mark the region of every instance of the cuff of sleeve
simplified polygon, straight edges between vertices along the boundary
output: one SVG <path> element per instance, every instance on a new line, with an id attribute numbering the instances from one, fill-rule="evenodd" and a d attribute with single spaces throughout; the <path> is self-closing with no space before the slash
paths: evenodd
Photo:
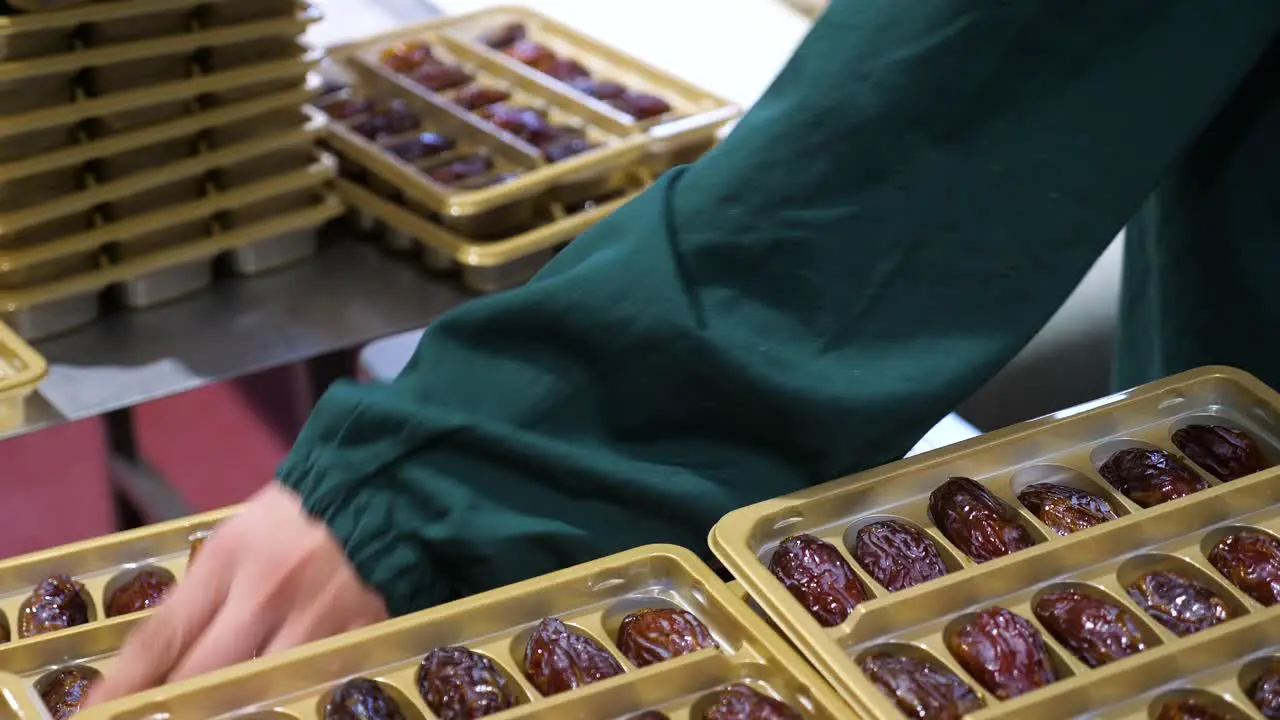
<path id="1" fill-rule="evenodd" d="M 354 483 L 334 482 L 335 478 L 325 477 L 326 463 L 320 461 L 324 448 L 313 448 L 308 451 L 297 449 L 288 457 L 277 473 L 279 480 L 299 494 L 304 508 L 309 514 L 325 523 L 342 546 L 349 560 L 365 583 L 380 593 L 392 615 L 403 615 L 450 600 L 453 592 L 434 566 L 422 542 L 405 528 L 413 527 L 410 519 L 397 517 L 396 505 L 389 494 L 381 491 L 377 483 L 366 477 Z"/>

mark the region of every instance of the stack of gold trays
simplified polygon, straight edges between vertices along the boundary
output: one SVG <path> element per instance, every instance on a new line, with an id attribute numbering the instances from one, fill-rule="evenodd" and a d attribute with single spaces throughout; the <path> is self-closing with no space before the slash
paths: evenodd
<path id="1" fill-rule="evenodd" d="M 0 433 L 21 426 L 25 418 L 25 402 L 47 373 L 48 367 L 46 360 L 4 323 L 0 322 Z"/>
<path id="2" fill-rule="evenodd" d="M 323 186 L 334 170 L 311 149 L 316 132 L 300 108 L 308 98 L 306 75 L 314 60 L 298 40 L 317 15 L 289 0 L 122 0 L 57 9 L 31 6 L 32 12 L 0 17 L 0 314 L 23 336 L 36 339 L 79 326 L 98 317 L 101 291 L 111 288 L 128 307 L 147 307 L 204 288 L 212 279 L 212 259 L 226 254 L 235 272 L 254 274 L 312 254 L 317 226 L 341 210 L 337 200 L 326 196 Z"/>
<path id="3" fill-rule="evenodd" d="M 428 269 L 444 272 L 460 271 L 463 284 L 476 291 L 496 290 L 523 282 L 563 245 L 650 184 L 656 173 L 698 157 L 715 143 L 719 130 L 740 113 L 734 105 L 526 9 L 501 8 L 420 24 L 332 49 L 322 70 L 327 90 L 309 110 L 326 124 L 326 143 L 342 160 L 341 194 L 392 249 L 416 251 Z"/>

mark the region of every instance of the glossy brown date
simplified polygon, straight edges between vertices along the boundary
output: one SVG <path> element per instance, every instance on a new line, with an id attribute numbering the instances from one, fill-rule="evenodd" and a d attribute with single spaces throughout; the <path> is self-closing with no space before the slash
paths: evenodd
<path id="1" fill-rule="evenodd" d="M 58 575 L 42 581 L 34 590 L 31 596 L 22 607 L 19 623 L 19 637 L 24 638 L 89 623 L 89 605 L 86 600 L 84 586 L 68 576 Z"/>
<path id="2" fill-rule="evenodd" d="M 966 714 L 981 709 L 985 704 L 970 686 L 953 673 L 936 663 L 911 657 L 882 653 L 876 653 L 863 658 L 859 664 L 862 671 L 879 689 L 894 700 L 898 708 L 908 717 L 929 720 L 957 720 Z"/>
<path id="3" fill-rule="evenodd" d="M 640 668 L 700 650 L 719 647 L 717 642 L 703 623 L 687 610 L 673 608 L 642 609 L 627 615 L 619 626 L 616 643 L 621 653 Z"/>
<path id="4" fill-rule="evenodd" d="M 407 104 L 399 100 L 394 100 L 383 107 L 368 113 L 366 117 L 351 126 L 352 130 L 363 137 L 373 140 L 405 134 L 417 129 L 421 124 L 421 118 L 409 108 Z"/>
<path id="5" fill-rule="evenodd" d="M 471 84 L 460 89 L 454 94 L 453 101 L 458 105 L 471 112 L 483 107 L 506 101 L 511 98 L 511 92 L 502 89 L 475 84 Z"/>
<path id="6" fill-rule="evenodd" d="M 558 619 L 546 618 L 536 627 L 527 642 L 522 671 L 544 697 L 580 687 L 621 674 L 623 669 L 619 662 L 593 639 L 568 627 Z"/>
<path id="7" fill-rule="evenodd" d="M 554 64 L 558 59 L 552 51 L 544 45 L 528 39 L 520 39 L 503 49 L 503 52 L 521 63 L 542 71 Z"/>
<path id="8" fill-rule="evenodd" d="M 1092 493 L 1072 487 L 1048 483 L 1037 483 L 1025 487 L 1018 497 L 1020 502 L 1038 518 L 1062 537 L 1117 518 L 1117 515 L 1108 501 Z"/>
<path id="9" fill-rule="evenodd" d="M 92 684 L 101 678 L 101 674 L 96 670 L 87 666 L 74 666 L 57 672 L 44 686 L 40 693 L 42 702 L 55 720 L 67 720 L 79 712 Z"/>
<path id="10" fill-rule="evenodd" d="M 1143 448 L 1126 448 L 1115 453 L 1099 467 L 1099 474 L 1110 484 L 1141 507 L 1147 508 L 1195 493 L 1208 487 L 1208 482 L 1167 451 Z"/>
<path id="11" fill-rule="evenodd" d="M 411 72 L 426 64 L 436 62 L 434 54 L 429 44 L 422 41 L 404 41 L 388 47 L 381 52 L 379 58 L 383 65 L 394 72 L 404 74 Z"/>
<path id="12" fill-rule="evenodd" d="M 1002 700 L 1012 698 L 1052 683 L 1056 678 L 1044 640 L 1030 621 L 1003 608 L 993 607 L 977 613 L 967 622 L 945 638 L 947 648 L 963 667 L 989 691 Z"/>
<path id="13" fill-rule="evenodd" d="M 581 77 L 568 81 L 570 85 L 581 92 L 600 100 L 611 100 L 623 97 L 627 92 L 626 87 L 616 82 L 604 80 L 599 80 L 588 77 Z"/>
<path id="14" fill-rule="evenodd" d="M 1270 466 L 1256 440 L 1246 432 L 1228 427 L 1211 425 L 1190 425 L 1174 432 L 1171 439 L 1178 450 L 1218 479 L 1227 482 L 1264 470 Z"/>
<path id="15" fill-rule="evenodd" d="M 714 703 L 706 708 L 702 715 L 702 720 L 803 720 L 802 716 L 787 704 L 759 692 L 744 684 L 733 684 L 719 693 Z"/>
<path id="16" fill-rule="evenodd" d="M 669 720 L 668 716 L 661 712 L 652 710 L 643 712 L 637 715 L 630 716 L 627 720 Z"/>
<path id="17" fill-rule="evenodd" d="M 366 98 L 357 97 L 340 100 L 324 105 L 322 109 L 329 117 L 338 120 L 348 120 L 366 114 L 374 110 L 376 105 L 373 101 Z"/>
<path id="18" fill-rule="evenodd" d="M 1229 720 L 1231 719 L 1211 709 L 1192 699 L 1184 699 L 1165 702 L 1156 716 L 1156 720 Z"/>
<path id="19" fill-rule="evenodd" d="M 945 575 L 949 571 L 936 545 L 927 535 L 909 524 L 895 520 L 885 520 L 866 525 L 857 532 L 852 550 L 854 558 L 876 581 L 890 591 L 898 591 Z"/>
<path id="20" fill-rule="evenodd" d="M 158 605 L 175 581 L 173 575 L 166 571 L 154 568 L 149 568 L 140 571 L 129 580 L 113 591 L 107 600 L 105 609 L 106 617 L 114 617 L 151 608 Z"/>
<path id="21" fill-rule="evenodd" d="M 423 160 L 453 149 L 457 145 L 453 139 L 431 132 L 424 132 L 414 137 L 397 143 L 386 148 L 388 152 L 402 160 L 412 163 Z"/>
<path id="22" fill-rule="evenodd" d="M 345 682 L 333 691 L 324 709 L 324 720 L 403 720 L 404 716 L 400 708 L 393 698 L 375 681 L 364 678 L 355 678 Z"/>
<path id="23" fill-rule="evenodd" d="M 539 146 L 545 158 L 550 162 L 557 162 L 592 149 L 596 146 L 575 130 L 562 131 L 559 137 L 544 143 Z"/>
<path id="24" fill-rule="evenodd" d="M 522 23 L 512 22 L 492 29 L 479 36 L 478 40 L 489 47 L 496 49 L 503 49 L 525 38 L 527 34 L 526 28 Z"/>
<path id="25" fill-rule="evenodd" d="M 1280 542 L 1266 532 L 1242 530 L 1221 539 L 1209 553 L 1209 559 L 1212 565 L 1234 585 L 1258 602 L 1268 607 L 1280 603 Z"/>
<path id="26" fill-rule="evenodd" d="M 458 66 L 440 63 L 428 63 L 412 71 L 408 76 L 412 81 L 421 86 L 434 92 L 439 92 L 459 87 L 471 82 L 475 78 L 470 73 Z"/>
<path id="27" fill-rule="evenodd" d="M 1274 720 L 1280 720 L 1280 658 L 1272 658 L 1267 665 L 1255 680 L 1251 682 L 1246 692 L 1250 700 L 1267 719 Z"/>
<path id="28" fill-rule="evenodd" d="M 775 551 L 769 563 L 769 570 L 821 625 L 831 628 L 843 622 L 857 605 L 869 598 L 868 592 L 835 546 L 818 538 L 805 534 L 799 534 L 784 539 Z"/>
<path id="29" fill-rule="evenodd" d="M 482 107 L 475 113 L 501 129 L 536 146 L 554 140 L 557 136 L 558 130 L 552 126 L 542 112 L 534 108 L 499 104 Z"/>
<path id="30" fill-rule="evenodd" d="M 1031 534 L 1021 523 L 1015 510 L 994 495 L 983 486 L 969 478 L 953 477 L 930 494 L 928 511 L 931 520 L 955 546 L 975 561 L 981 563 L 1022 550 L 1034 544 Z"/>
<path id="31" fill-rule="evenodd" d="M 643 93 L 626 92 L 620 97 L 614 98 L 607 101 L 610 105 L 635 118 L 641 120 L 650 119 L 670 112 L 671 106 L 663 99 L 654 95 Z"/>
<path id="32" fill-rule="evenodd" d="M 1137 620 L 1122 606 L 1074 589 L 1045 593 L 1034 604 L 1033 611 L 1035 616 L 1052 636 L 1089 667 L 1094 668 L 1144 650 L 1145 644 Z"/>
<path id="33" fill-rule="evenodd" d="M 1166 571 L 1155 571 L 1142 576 L 1127 588 L 1128 594 L 1141 609 L 1172 632 L 1180 637 L 1192 634 L 1221 623 L 1233 617 L 1233 613 L 1227 605 L 1212 589 L 1181 575 Z"/>
<path id="34" fill-rule="evenodd" d="M 431 651 L 424 657 L 417 673 L 417 688 L 425 703 L 439 720 L 471 720 L 488 716 L 513 707 L 517 703 L 510 679 L 490 658 L 463 647 L 442 647 Z"/>
<path id="35" fill-rule="evenodd" d="M 433 180 L 444 185 L 455 185 L 464 180 L 487 173 L 493 168 L 493 161 L 486 155 L 470 155 L 454 161 L 438 166 L 427 171 L 427 175 Z"/>
<path id="36" fill-rule="evenodd" d="M 590 77 L 590 72 L 582 65 L 575 60 L 564 58 L 557 58 L 553 61 L 542 65 L 539 69 L 546 74 L 556 79 L 566 83 Z"/>

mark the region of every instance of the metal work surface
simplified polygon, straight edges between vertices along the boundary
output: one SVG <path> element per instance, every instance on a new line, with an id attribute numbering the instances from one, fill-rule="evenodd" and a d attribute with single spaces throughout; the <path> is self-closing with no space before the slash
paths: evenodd
<path id="1" fill-rule="evenodd" d="M 62 422 L 96 416 L 222 380 L 302 361 L 409 329 L 421 327 L 469 296 L 446 281 L 430 279 L 419 269 L 363 243 L 343 239 L 325 246 L 317 257 L 290 268 L 256 278 L 228 278 L 204 292 L 182 301 L 143 311 L 118 311 L 79 331 L 36 344 L 51 366 L 49 376 L 27 402 L 25 422 L 0 436 L 11 437 Z"/>

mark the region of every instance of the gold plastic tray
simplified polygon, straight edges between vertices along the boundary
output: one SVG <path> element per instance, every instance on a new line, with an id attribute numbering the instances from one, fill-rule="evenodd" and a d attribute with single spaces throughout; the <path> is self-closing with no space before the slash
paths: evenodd
<path id="1" fill-rule="evenodd" d="M 20 337 L 6 324 L 0 322 L 0 430 L 11 428 L 21 425 L 24 419 L 26 400 L 47 373 L 48 367 L 46 360 Z"/>
<path id="2" fill-rule="evenodd" d="M 1147 445 L 1174 451 L 1169 433 L 1187 424 L 1202 422 L 1238 427 L 1255 436 L 1271 462 L 1280 461 L 1280 396 L 1248 374 L 1228 368 L 1204 368 L 899 462 L 729 513 L 711 530 L 711 548 L 777 624 L 850 702 L 869 718 L 899 717 L 892 701 L 865 678 L 854 662 L 876 647 L 932 657 L 966 680 L 988 705 L 977 717 L 1049 717 L 1016 712 L 1017 704 L 1000 702 L 964 672 L 945 648 L 944 637 L 956 620 L 981 607 L 1005 606 L 1039 626 L 1028 606 L 1045 588 L 1072 585 L 1128 607 L 1144 628 L 1149 650 L 1113 663 L 1114 669 L 1145 667 L 1155 648 L 1185 649 L 1189 640 L 1177 638 L 1133 604 L 1123 589 L 1140 574 L 1153 569 L 1176 569 L 1210 586 L 1245 618 L 1271 613 L 1221 578 L 1205 557 L 1227 527 L 1254 526 L 1274 532 L 1280 528 L 1280 467 L 1224 484 L 1201 472 L 1212 487 L 1190 496 L 1142 510 L 1099 477 L 1096 467 L 1121 448 Z M 951 475 L 974 478 L 1015 510 L 1037 544 L 1021 551 L 977 565 L 949 543 L 927 518 L 928 494 Z M 836 628 L 822 628 L 768 571 L 767 564 L 779 540 L 805 532 L 834 544 L 873 595 Z M 940 578 L 893 593 L 880 586 L 851 558 L 846 542 L 863 524 L 894 517 L 921 528 L 940 549 L 951 571 Z M 1086 489 L 1109 500 L 1120 518 L 1061 538 L 1019 504 L 1017 492 L 1033 482 L 1056 482 Z M 1110 671 L 1090 670 L 1041 628 L 1060 681 L 1022 697 L 1028 703 L 1068 682 L 1095 687 Z"/>
<path id="3" fill-rule="evenodd" d="M 650 545 L 272 656 L 93 708 L 80 715 L 84 720 L 165 717 L 171 720 L 204 720 L 237 712 L 236 717 L 319 718 L 333 686 L 354 675 L 375 679 L 396 698 L 408 718 L 432 717 L 416 688 L 415 676 L 422 656 L 437 646 L 465 645 L 498 663 L 514 686 L 520 704 L 495 718 L 622 718 L 645 709 L 659 709 L 675 720 L 696 720 L 718 688 L 741 681 L 789 703 L 810 720 L 836 720 L 850 717 L 850 711 L 811 668 L 739 601 L 708 567 L 687 549 Z M 519 671 L 526 637 L 537 621 L 551 615 L 590 635 L 627 669 L 622 675 L 550 697 L 542 697 Z M 624 615 L 648 607 L 682 607 L 698 616 L 718 640 L 721 650 L 704 650 L 638 669 L 617 651 L 613 639 Z M 22 688 L 13 688 L 6 695 L 17 696 Z"/>
<path id="4" fill-rule="evenodd" d="M 562 247 L 647 187 L 648 181 L 644 176 L 634 175 L 625 183 L 619 196 L 569 214 L 560 203 L 551 203 L 544 208 L 547 223 L 499 240 L 481 241 L 465 237 L 447 228 L 349 181 L 337 180 L 337 191 L 350 207 L 381 224 L 384 242 L 394 250 L 417 250 L 425 267 L 434 272 L 459 272 L 464 285 L 475 292 L 491 292 L 516 286 L 526 281 Z"/>

